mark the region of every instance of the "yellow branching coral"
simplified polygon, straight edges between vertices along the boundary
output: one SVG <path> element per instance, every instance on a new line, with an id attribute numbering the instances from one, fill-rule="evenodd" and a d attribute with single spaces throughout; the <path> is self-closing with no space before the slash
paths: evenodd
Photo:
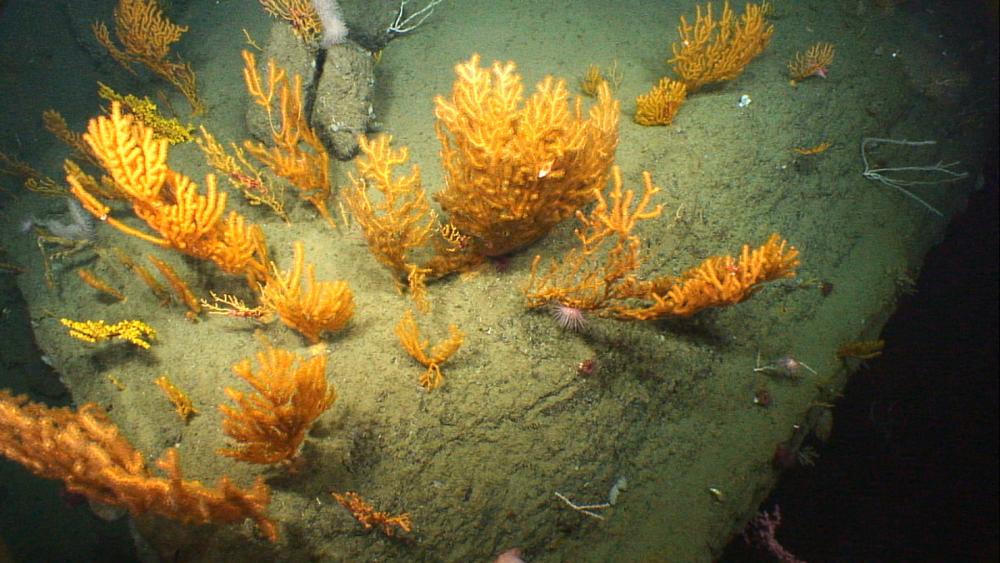
<path id="1" fill-rule="evenodd" d="M 129 200 L 136 215 L 156 231 L 157 236 L 133 227 L 110 216 L 110 208 L 92 192 L 93 182 L 80 175 L 77 168 L 67 167 L 67 180 L 73 193 L 87 211 L 123 232 L 163 247 L 172 248 L 192 256 L 211 260 L 228 273 L 246 275 L 251 284 L 266 275 L 266 248 L 262 231 L 233 210 L 223 219 L 227 198 L 226 193 L 217 191 L 215 177 L 210 174 L 206 176 L 206 194 L 200 194 L 198 186 L 187 177 L 167 167 L 167 140 L 155 138 L 152 129 L 136 121 L 134 117 L 123 113 L 119 102 L 113 102 L 110 115 L 91 119 L 84 139 L 110 175 L 121 196 Z"/>
<path id="2" fill-rule="evenodd" d="M 428 369 L 420 377 L 419 384 L 429 391 L 438 387 L 443 384 L 443 377 L 440 370 L 440 365 L 449 359 L 460 348 L 465 334 L 454 325 L 449 325 L 449 337 L 430 348 L 429 341 L 420 339 L 419 331 L 412 313 L 408 309 L 394 330 L 403 348 L 415 359 Z"/>
<path id="3" fill-rule="evenodd" d="M 38 477 L 62 480 L 70 492 L 82 494 L 92 501 L 125 508 L 135 516 L 150 513 L 187 523 L 204 524 L 213 522 L 237 523 L 249 518 L 254 520 L 264 536 L 274 543 L 278 539 L 277 524 L 267 516 L 265 511 L 270 501 L 270 490 L 260 477 L 251 489 L 241 489 L 223 476 L 212 489 L 197 481 L 183 479 L 177 450 L 171 447 L 156 463 L 166 476 L 154 475 L 146 465 L 143 455 L 128 442 L 100 408 L 92 403 L 82 405 L 76 412 L 66 408 L 53 408 L 28 401 L 26 397 L 12 397 L 5 391 L 0 391 L 0 455 L 21 464 Z"/>
<path id="4" fill-rule="evenodd" d="M 466 251 L 477 256 L 497 256 L 510 253 L 542 237 L 556 225 L 592 200 L 594 190 L 605 185 L 617 146 L 619 103 L 612 98 L 607 83 L 599 86 L 598 99 L 585 119 L 581 98 L 571 109 L 565 82 L 546 76 L 527 100 L 522 99 L 522 82 L 513 62 L 493 64 L 491 69 L 479 68 L 479 56 L 474 54 L 470 60 L 454 67 L 457 75 L 450 97 L 438 96 L 435 101 L 436 128 L 447 186 L 435 195 L 453 227 L 472 240 Z"/>
<path id="5" fill-rule="evenodd" d="M 793 59 L 789 61 L 788 66 L 791 83 L 795 85 L 799 81 L 812 76 L 826 78 L 828 74 L 828 68 L 834 58 L 834 47 L 832 43 L 819 42 L 809 48 L 805 54 L 797 53 Z"/>
<path id="6" fill-rule="evenodd" d="M 261 289 L 261 302 L 264 307 L 277 313 L 283 323 L 304 335 L 311 343 L 318 343 L 323 332 L 331 332 L 341 329 L 353 315 L 354 307 L 353 294 L 345 281 L 316 281 L 313 264 L 305 264 L 303 244 L 299 241 L 295 243 L 293 267 L 286 272 L 282 272 L 272 263 L 273 274 Z M 302 287 L 303 270 L 305 272 L 306 288 Z"/>
<path id="7" fill-rule="evenodd" d="M 738 76 L 752 60 L 766 49 L 775 28 L 765 20 L 768 3 L 756 4 L 748 3 L 738 21 L 727 0 L 724 4 L 721 18 L 717 20 L 713 18 L 712 3 L 708 4 L 703 14 L 701 5 L 697 6 L 695 23 L 691 26 L 682 15 L 678 29 L 680 40 L 672 44 L 673 57 L 666 62 L 672 66 L 674 71 L 686 85 L 689 94 L 708 84 L 729 80 Z"/>
<path id="8" fill-rule="evenodd" d="M 131 94 L 121 95 L 105 84 L 98 82 L 98 96 L 109 102 L 118 101 L 130 113 L 135 115 L 137 119 L 147 126 L 152 128 L 156 137 L 165 139 L 172 144 L 187 142 L 192 140 L 193 125 L 182 125 L 176 118 L 167 118 L 160 113 L 156 104 L 147 97 L 139 98 Z"/>
<path id="9" fill-rule="evenodd" d="M 673 120 L 680 107 L 685 101 L 687 94 L 687 89 L 684 83 L 664 77 L 646 94 L 638 96 L 636 100 L 636 111 L 633 118 L 636 123 L 646 126 L 659 125 L 669 125 Z"/>
<path id="10" fill-rule="evenodd" d="M 251 97 L 266 113 L 271 129 L 273 146 L 269 147 L 248 140 L 244 144 L 246 150 L 280 176 L 290 181 L 301 193 L 301 197 L 313 205 L 321 215 L 332 227 L 336 225 L 328 210 L 327 201 L 332 190 L 329 175 L 329 155 L 317 133 L 309 125 L 301 94 L 301 76 L 297 75 L 289 82 L 286 71 L 276 65 L 273 59 L 268 62 L 268 80 L 266 89 L 256 68 L 256 59 L 252 52 L 243 50 L 244 76 L 247 89 Z M 276 117 L 274 104 L 276 95 L 278 104 Z"/>
<path id="11" fill-rule="evenodd" d="M 254 370 L 250 360 L 244 359 L 233 366 L 234 373 L 245 381 L 254 389 L 254 393 L 246 393 L 227 387 L 224 392 L 238 406 L 219 405 L 223 415 L 223 431 L 236 442 L 233 447 L 218 450 L 220 454 L 250 463 L 267 464 L 294 462 L 307 433 L 313 422 L 333 404 L 337 396 L 333 387 L 328 385 L 325 374 L 326 357 L 319 354 L 304 361 L 291 351 L 273 347 L 265 341 L 265 349 L 256 354 L 258 369 Z"/>
<path id="12" fill-rule="evenodd" d="M 650 197 L 658 191 L 648 173 L 644 174 L 645 194 L 633 205 L 635 194 L 630 190 L 622 192 L 620 174 L 616 166 L 613 175 L 613 183 L 607 201 L 602 194 L 589 216 L 577 213 L 583 227 L 576 231 L 582 248 L 571 250 L 561 262 L 553 263 L 546 273 L 539 274 L 540 256 L 536 256 L 525 291 L 528 307 L 539 307 L 552 302 L 600 316 L 622 319 L 647 320 L 673 316 L 685 317 L 707 308 L 736 304 L 746 299 L 768 281 L 794 276 L 799 263 L 797 250 L 774 233 L 763 246 L 752 250 L 745 244 L 738 260 L 729 255 L 712 257 L 680 276 L 664 276 L 645 281 L 636 277 L 642 262 L 639 253 L 641 241 L 633 231 L 638 222 L 659 216 L 661 207 L 650 208 Z M 607 241 L 613 241 L 613 247 L 601 253 Z"/>
<path id="13" fill-rule="evenodd" d="M 417 265 L 413 252 L 426 245 L 434 227 L 435 218 L 421 184 L 419 167 L 414 165 L 409 174 L 401 177 L 394 177 L 393 171 L 396 166 L 405 164 L 409 158 L 407 149 L 394 150 L 391 146 L 391 136 L 380 136 L 371 142 L 363 135 L 359 139 L 361 154 L 355 161 L 358 176 L 350 175 L 352 186 L 343 190 L 342 195 L 355 220 L 361 227 L 369 249 L 379 262 L 392 271 L 398 284 L 402 286 L 404 279 L 413 290 L 413 296 L 419 303 L 423 294 L 421 281 L 425 270 Z M 375 190 L 381 195 L 373 201 L 368 190 Z"/>
<path id="14" fill-rule="evenodd" d="M 144 349 L 149 349 L 151 340 L 155 339 L 157 333 L 153 328 L 139 320 L 125 320 L 109 325 L 103 320 L 74 321 L 70 319 L 62 318 L 59 322 L 69 329 L 69 336 L 87 342 L 94 343 L 111 339 L 123 340 Z"/>
<path id="15" fill-rule="evenodd" d="M 105 46 L 111 56 L 132 73 L 130 63 L 139 62 L 162 78 L 174 84 L 187 99 L 195 115 L 203 113 L 206 107 L 197 95 L 196 76 L 190 64 L 177 57 L 170 59 L 170 48 L 189 28 L 174 24 L 164 15 L 156 0 L 119 0 L 114 12 L 115 33 L 125 50 L 119 49 L 111 39 L 109 31 L 104 22 L 95 22 L 92 27 L 97 40 Z"/>

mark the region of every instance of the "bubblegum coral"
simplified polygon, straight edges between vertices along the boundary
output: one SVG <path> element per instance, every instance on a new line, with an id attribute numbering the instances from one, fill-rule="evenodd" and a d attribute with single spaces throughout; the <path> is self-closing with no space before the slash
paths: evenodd
<path id="1" fill-rule="evenodd" d="M 750 543 L 769 552 L 779 561 L 783 563 L 805 563 L 783 547 L 776 538 L 775 533 L 781 522 L 780 507 L 775 505 L 773 513 L 763 510 L 750 522 L 744 532 L 744 538 Z"/>

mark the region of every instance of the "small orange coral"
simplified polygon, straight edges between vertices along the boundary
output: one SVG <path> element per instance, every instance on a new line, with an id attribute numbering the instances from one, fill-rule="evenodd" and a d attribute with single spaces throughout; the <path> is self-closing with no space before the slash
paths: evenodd
<path id="1" fill-rule="evenodd" d="M 646 126 L 659 125 L 670 125 L 687 96 L 687 88 L 684 83 L 664 78 L 646 94 L 641 95 L 636 98 L 636 112 L 633 118 L 636 123 Z"/>
<path id="2" fill-rule="evenodd" d="M 345 281 L 316 281 L 313 264 L 304 264 L 304 254 L 303 245 L 300 241 L 295 243 L 293 268 L 283 273 L 272 264 L 273 274 L 261 291 L 261 301 L 263 306 L 276 312 L 283 323 L 303 334 L 313 343 L 318 343 L 323 332 L 333 332 L 343 327 L 354 313 L 353 294 Z M 301 285 L 304 269 L 307 282 L 304 291 Z"/>
<path id="3" fill-rule="evenodd" d="M 412 531 L 412 524 L 409 516 L 406 512 L 393 517 L 387 512 L 377 511 L 354 491 L 341 494 L 333 492 L 333 496 L 342 506 L 351 512 L 355 519 L 363 525 L 366 530 L 376 527 L 387 536 L 392 537 L 395 531 L 394 526 L 406 532 Z"/>
<path id="4" fill-rule="evenodd" d="M 788 62 L 789 74 L 793 85 L 798 81 L 813 76 L 818 76 L 822 78 L 826 78 L 828 74 L 828 67 L 832 62 L 834 58 L 834 47 L 832 43 L 819 42 L 808 49 L 805 54 L 800 53 L 796 53 L 795 58 Z"/>

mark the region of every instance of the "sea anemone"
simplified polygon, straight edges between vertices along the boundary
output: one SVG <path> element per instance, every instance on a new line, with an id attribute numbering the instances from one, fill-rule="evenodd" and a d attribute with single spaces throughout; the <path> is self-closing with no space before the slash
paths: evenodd
<path id="1" fill-rule="evenodd" d="M 562 328 L 578 332 L 584 329 L 586 324 L 586 318 L 583 311 L 584 310 L 557 302 L 553 302 L 550 307 L 550 314 Z"/>

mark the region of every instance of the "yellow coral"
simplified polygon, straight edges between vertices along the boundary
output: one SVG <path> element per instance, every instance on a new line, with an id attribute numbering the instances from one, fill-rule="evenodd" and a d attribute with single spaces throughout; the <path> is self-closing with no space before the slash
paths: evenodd
<path id="1" fill-rule="evenodd" d="M 139 320 L 124 320 L 109 326 L 104 320 L 75 321 L 70 319 L 63 318 L 59 321 L 69 329 L 69 336 L 87 342 L 94 343 L 110 339 L 116 339 L 123 340 L 144 349 L 150 349 L 150 340 L 155 339 L 157 333 L 153 328 Z"/>
<path id="2" fill-rule="evenodd" d="M 121 95 L 105 84 L 98 82 L 98 96 L 110 102 L 118 102 L 139 120 L 154 131 L 154 135 L 158 138 L 166 139 L 171 145 L 190 141 L 194 138 L 192 134 L 193 125 L 182 125 L 177 119 L 164 117 L 159 111 L 157 105 L 147 97 L 139 98 L 131 94 Z"/>

